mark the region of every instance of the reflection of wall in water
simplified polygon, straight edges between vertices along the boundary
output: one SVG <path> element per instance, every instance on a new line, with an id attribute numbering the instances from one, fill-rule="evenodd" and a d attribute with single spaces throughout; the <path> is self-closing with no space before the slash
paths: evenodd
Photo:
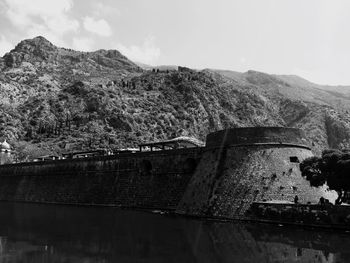
<path id="1" fill-rule="evenodd" d="M 6 255 L 12 249 L 18 250 L 24 248 L 25 252 L 21 255 L 22 259 L 26 256 L 37 257 L 37 263 L 43 255 L 52 261 L 59 262 L 63 255 L 67 261 L 76 262 L 86 262 L 88 258 L 110 262 L 133 262 L 142 260 L 142 262 L 228 262 L 294 262 L 298 260 L 302 262 L 332 262 L 333 253 L 336 259 L 347 258 L 348 249 L 350 245 L 350 236 L 340 233 L 306 230 L 290 227 L 281 227 L 257 224 L 216 223 L 173 217 L 169 217 L 134 211 L 126 211 L 110 208 L 79 208 L 75 207 L 0 203 L 0 236 L 6 236 L 6 243 L 3 250 Z"/>
<path id="2" fill-rule="evenodd" d="M 334 259 L 340 256 L 335 254 L 336 248 L 331 249 L 335 252 L 331 252 L 328 242 L 321 248 L 313 245 L 319 239 L 308 239 L 306 234 L 297 236 L 292 243 L 288 238 L 293 237 L 294 228 L 290 232 L 286 231 L 282 228 L 270 227 L 269 225 L 249 224 L 241 224 L 214 223 L 212 224 L 193 225 L 187 232 L 188 243 L 192 245 L 192 250 L 198 261 L 199 262 L 295 262 L 335 262 Z M 321 237 L 326 239 L 330 237 L 330 233 L 326 233 Z M 320 237 L 320 233 L 314 233 L 310 238 Z M 259 232 L 259 229 L 265 229 L 265 232 Z M 348 246 L 350 241 L 348 236 Z M 298 238 L 307 238 L 298 240 Z"/>

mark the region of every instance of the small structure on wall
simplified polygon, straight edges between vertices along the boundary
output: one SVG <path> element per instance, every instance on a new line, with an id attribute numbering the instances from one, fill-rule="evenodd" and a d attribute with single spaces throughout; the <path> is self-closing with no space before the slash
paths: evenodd
<path id="1" fill-rule="evenodd" d="M 13 159 L 14 152 L 10 144 L 5 140 L 2 142 L 0 142 L 0 163 L 1 165 L 10 163 L 14 163 L 13 162 L 14 157 Z"/>
<path id="2" fill-rule="evenodd" d="M 139 145 L 140 152 L 147 151 L 169 150 L 185 148 L 204 147 L 205 143 L 195 138 L 191 137 L 182 136 L 173 139 L 156 142 L 145 143 Z"/>

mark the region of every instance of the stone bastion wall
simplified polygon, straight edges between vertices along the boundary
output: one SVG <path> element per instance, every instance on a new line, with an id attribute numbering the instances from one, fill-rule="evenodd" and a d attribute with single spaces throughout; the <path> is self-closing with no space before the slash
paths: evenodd
<path id="1" fill-rule="evenodd" d="M 337 197 L 325 187 L 319 188 L 310 187 L 309 182 L 300 175 L 299 162 L 312 155 L 310 148 L 306 147 L 303 132 L 298 129 L 275 127 L 256 127 L 229 129 L 207 135 L 206 147 L 148 152 L 126 153 L 110 156 L 66 160 L 0 165 L 0 200 L 72 204 L 101 205 L 113 205 L 123 207 L 135 207 L 147 209 L 165 209 L 174 210 L 178 213 L 187 215 L 239 219 L 247 218 L 247 212 L 254 202 L 292 202 L 297 194 L 300 203 L 317 203 L 322 195 L 332 201 Z"/>
<path id="2" fill-rule="evenodd" d="M 302 177 L 299 168 L 299 163 L 304 159 L 312 156 L 311 150 L 304 144 L 305 140 L 301 130 L 287 128 L 270 127 L 266 128 L 240 128 L 221 131 L 208 135 L 207 140 L 207 145 L 195 172 L 177 209 L 177 213 L 189 215 L 241 219 L 246 217 L 246 212 L 254 202 L 264 201 L 271 202 L 293 202 L 296 195 L 300 203 L 317 203 L 320 197 L 324 196 L 332 201 L 335 197 L 333 192 L 327 191 L 326 187 L 317 188 L 311 187 L 308 181 Z"/>
<path id="3" fill-rule="evenodd" d="M 201 148 L 175 150 L 138 153 L 127 153 L 111 156 L 77 159 L 14 164 L 0 166 L 0 200 L 51 203 L 97 205 L 114 205 L 124 207 L 129 207 L 167 209 L 175 209 L 179 202 L 192 175 L 201 153 Z"/>

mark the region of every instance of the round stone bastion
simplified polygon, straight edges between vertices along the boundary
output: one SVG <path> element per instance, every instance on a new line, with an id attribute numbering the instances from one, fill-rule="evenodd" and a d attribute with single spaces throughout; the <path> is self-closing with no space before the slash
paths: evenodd
<path id="1" fill-rule="evenodd" d="M 275 127 L 255 127 L 253 128 L 238 128 L 228 129 L 212 133 L 207 136 L 206 143 L 203 153 L 184 195 L 177 208 L 177 213 L 196 216 L 242 219 L 246 217 L 246 213 L 254 202 L 289 203 L 294 201 L 296 195 L 299 203 L 318 203 L 321 196 L 328 198 L 332 203 L 336 197 L 335 192 L 327 190 L 326 186 L 317 188 L 311 187 L 309 182 L 301 175 L 299 164 L 306 158 L 314 156 L 307 144 L 303 130 L 293 128 Z"/>

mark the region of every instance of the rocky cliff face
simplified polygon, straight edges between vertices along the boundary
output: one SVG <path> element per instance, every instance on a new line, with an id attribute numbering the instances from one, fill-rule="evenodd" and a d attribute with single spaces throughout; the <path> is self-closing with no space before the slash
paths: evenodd
<path id="1" fill-rule="evenodd" d="M 304 129 L 315 152 L 319 153 L 323 148 L 334 147 L 347 147 L 350 136 L 350 99 L 342 93 L 327 90 L 314 84 L 308 85 L 289 76 L 275 76 L 253 71 L 243 73 L 208 70 L 197 71 L 183 68 L 179 70 L 162 70 L 155 72 L 143 70 L 116 50 L 101 50 L 94 52 L 82 52 L 56 47 L 41 36 L 20 43 L 0 60 L 0 137 L 5 137 L 16 146 L 21 158 L 48 153 L 55 153 L 92 147 L 107 147 L 114 148 L 135 146 L 140 142 L 158 140 L 184 135 L 194 136 L 204 140 L 207 133 L 229 127 L 260 126 L 290 126 Z"/>

